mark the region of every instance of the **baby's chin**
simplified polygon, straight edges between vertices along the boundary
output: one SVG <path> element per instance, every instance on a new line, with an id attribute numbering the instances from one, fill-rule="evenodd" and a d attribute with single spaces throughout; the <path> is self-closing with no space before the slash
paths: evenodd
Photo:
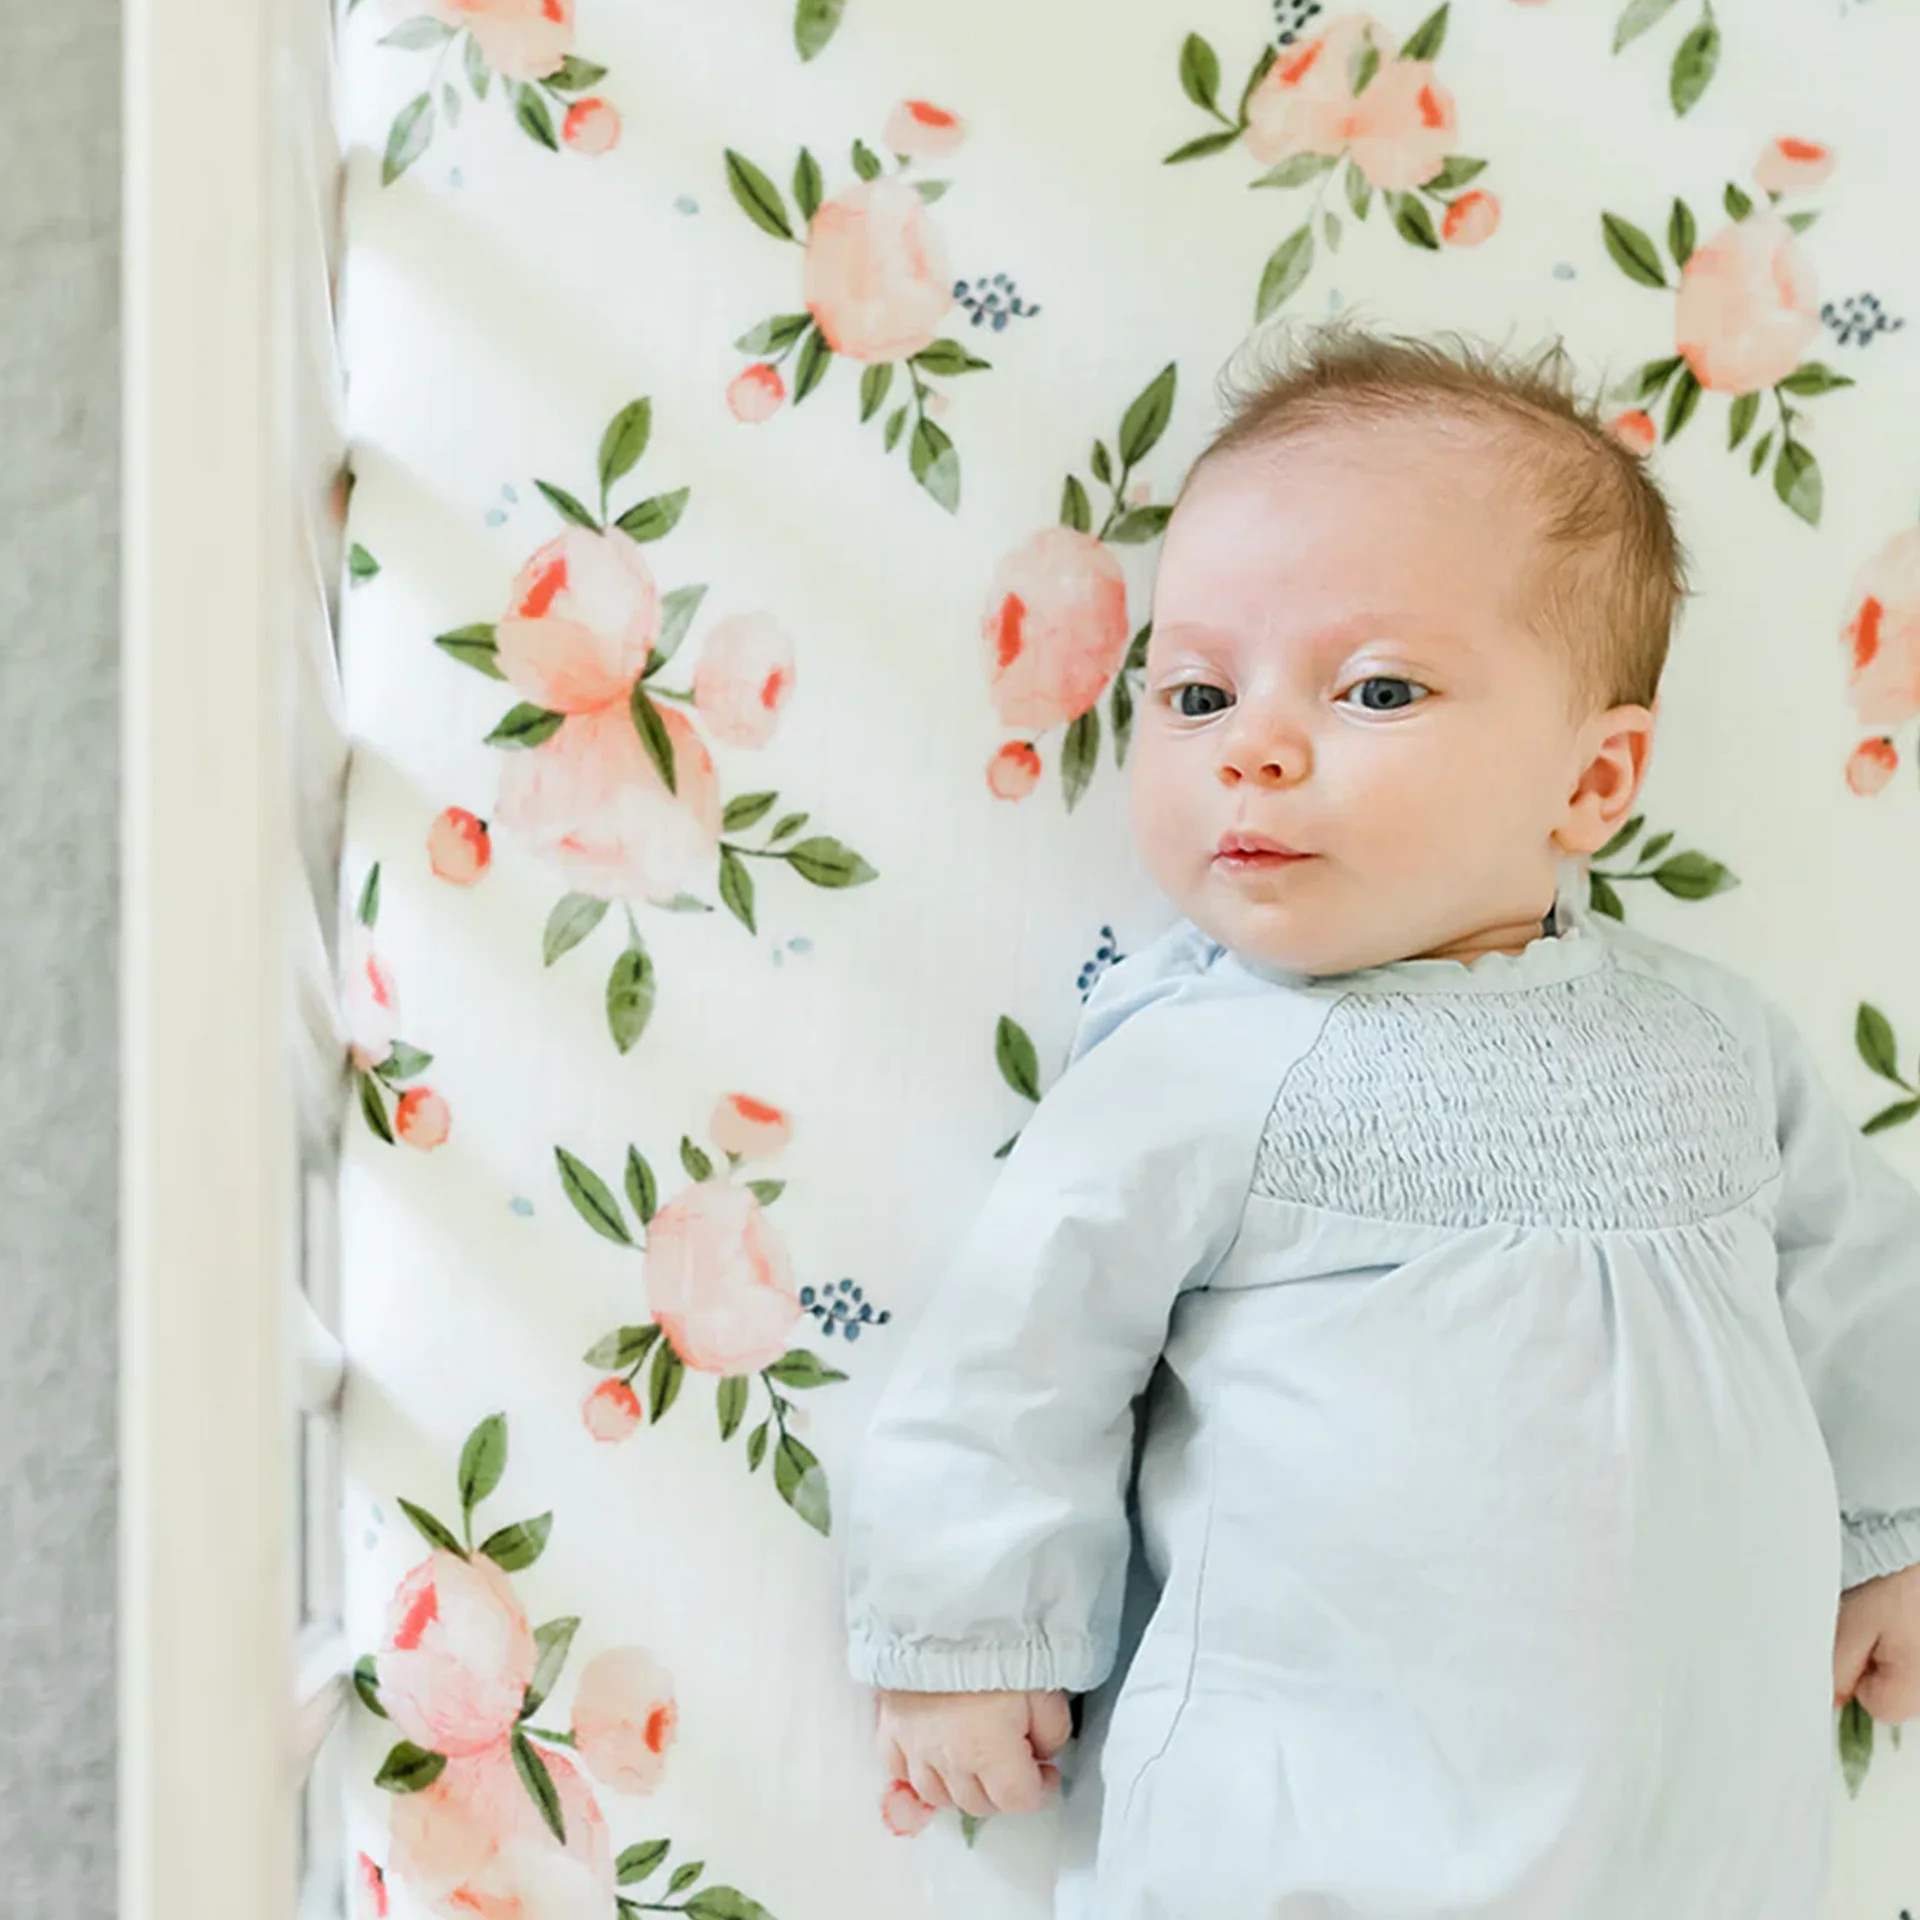
<path id="1" fill-rule="evenodd" d="M 1380 949 L 1378 937 L 1369 943 L 1352 928 L 1334 924 L 1332 917 L 1309 901 L 1285 900 L 1274 896 L 1305 877 L 1303 873 L 1280 876 L 1277 881 L 1254 892 L 1240 883 L 1210 879 L 1175 904 L 1206 934 L 1243 959 L 1263 967 L 1301 975 L 1344 973 L 1397 956 Z"/>

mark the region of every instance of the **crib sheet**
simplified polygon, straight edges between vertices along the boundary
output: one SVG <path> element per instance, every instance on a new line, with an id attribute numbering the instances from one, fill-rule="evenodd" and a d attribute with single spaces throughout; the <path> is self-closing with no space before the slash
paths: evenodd
<path id="1" fill-rule="evenodd" d="M 1914 246 L 1920 15 L 1893 0 L 1714 8 L 1699 0 L 1381 0 L 1373 14 L 1300 0 L 977 0 L 360 0 L 341 22 L 349 229 L 343 338 L 355 469 L 343 666 L 355 748 L 345 851 L 345 1007 L 355 1074 L 345 1173 L 349 1630 L 365 1658 L 350 1732 L 357 1913 L 574 1920 L 672 1910 L 711 1920 L 1044 1915 L 1051 1822 L 931 1820 L 869 1757 L 865 1701 L 842 1675 L 834 1530 L 853 1445 L 905 1329 L 1063 1050 L 1085 989 L 1166 919 L 1125 846 L 1123 775 L 1156 544 L 1177 479 L 1215 417 L 1213 376 L 1258 318 L 1338 312 L 1529 342 L 1558 330 L 1675 493 L 1698 585 L 1672 658 L 1644 814 L 1594 865 L 1600 904 L 1750 972 L 1802 1022 L 1837 1090 L 1909 1174 L 1920 1167 L 1920 250 Z M 1920 1763 L 1856 1710 L 1835 1718 L 1835 1916 L 1888 1920 L 1920 1906 Z"/>

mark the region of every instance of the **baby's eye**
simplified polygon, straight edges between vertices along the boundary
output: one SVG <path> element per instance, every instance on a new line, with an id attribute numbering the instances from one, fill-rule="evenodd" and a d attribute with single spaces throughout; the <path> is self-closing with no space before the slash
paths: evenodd
<path id="1" fill-rule="evenodd" d="M 1207 683 L 1186 683 L 1177 688 L 1172 695 L 1172 704 L 1175 712 L 1184 717 L 1194 718 L 1205 717 L 1223 710 L 1232 703 L 1226 689 Z"/>
<path id="2" fill-rule="evenodd" d="M 1348 692 L 1361 695 L 1358 703 L 1364 710 L 1381 712 L 1398 710 L 1414 703 L 1416 697 L 1427 694 L 1431 690 L 1404 677 L 1375 675 L 1356 683 Z"/>

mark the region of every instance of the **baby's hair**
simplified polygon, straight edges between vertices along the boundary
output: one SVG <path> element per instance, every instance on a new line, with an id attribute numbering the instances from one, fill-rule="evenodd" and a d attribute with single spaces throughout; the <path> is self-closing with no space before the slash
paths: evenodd
<path id="1" fill-rule="evenodd" d="M 1514 496 L 1534 502 L 1543 559 L 1526 589 L 1530 624 L 1569 649 L 1576 701 L 1584 713 L 1619 704 L 1654 704 L 1676 615 L 1687 593 L 1686 560 L 1667 500 L 1640 456 L 1610 431 L 1597 405 L 1581 398 L 1565 346 L 1558 339 L 1528 355 L 1511 355 L 1452 332 L 1426 337 L 1388 335 L 1341 317 L 1305 328 L 1267 329 L 1247 343 L 1219 378 L 1219 394 L 1228 416 L 1185 475 L 1182 497 L 1203 465 L 1228 453 L 1276 444 L 1354 422 L 1437 418 L 1497 433 L 1520 481 Z"/>

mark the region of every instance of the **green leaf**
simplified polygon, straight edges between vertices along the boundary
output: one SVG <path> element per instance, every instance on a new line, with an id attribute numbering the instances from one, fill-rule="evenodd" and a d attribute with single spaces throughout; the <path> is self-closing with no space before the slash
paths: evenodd
<path id="1" fill-rule="evenodd" d="M 936 421 L 923 417 L 916 423 L 910 445 L 910 466 L 916 481 L 949 513 L 956 512 L 962 484 L 959 459 L 950 438 Z"/>
<path id="2" fill-rule="evenodd" d="M 1373 190 L 1370 182 L 1356 164 L 1349 160 L 1343 183 L 1350 209 L 1357 219 L 1365 220 L 1369 212 Z"/>
<path id="3" fill-rule="evenodd" d="M 860 377 L 860 420 L 863 424 L 872 418 L 884 402 L 892 382 L 893 363 L 884 361 L 871 364 Z"/>
<path id="4" fill-rule="evenodd" d="M 697 584 L 676 589 L 662 598 L 660 632 L 646 671 L 649 678 L 669 661 L 678 650 L 707 591 L 706 584 Z"/>
<path id="5" fill-rule="evenodd" d="M 362 1703 L 371 1712 L 384 1720 L 389 1717 L 378 1695 L 376 1662 L 372 1655 L 361 1656 L 354 1668 L 352 1676 L 355 1689 Z"/>
<path id="6" fill-rule="evenodd" d="M 1314 262 L 1315 245 L 1311 227 L 1303 224 L 1284 240 L 1267 261 L 1262 274 L 1256 299 L 1256 319 L 1263 321 L 1279 308 L 1306 280 Z"/>
<path id="7" fill-rule="evenodd" d="M 1641 229 L 1617 215 L 1602 212 L 1603 234 L 1607 250 L 1616 263 L 1629 278 L 1645 286 L 1665 288 L 1668 284 L 1661 258 L 1653 242 Z"/>
<path id="8" fill-rule="evenodd" d="M 1370 30 L 1364 30 L 1361 42 L 1350 55 L 1348 65 L 1348 82 L 1351 93 L 1357 97 L 1364 91 L 1378 73 L 1381 63 L 1379 51 L 1373 41 Z"/>
<path id="9" fill-rule="evenodd" d="M 376 861 L 369 869 L 357 906 L 357 918 L 361 924 L 371 929 L 376 925 L 380 902 L 381 864 Z"/>
<path id="10" fill-rule="evenodd" d="M 470 1525 L 473 1509 L 495 1490 L 504 1471 L 508 1455 L 508 1429 L 504 1413 L 485 1417 L 472 1431 L 463 1447 L 458 1469 L 458 1485 L 464 1522 Z"/>
<path id="11" fill-rule="evenodd" d="M 379 1082 L 372 1075 L 359 1071 L 356 1075 L 363 1118 L 375 1135 L 390 1145 L 395 1143 L 395 1137 L 387 1113 Z"/>
<path id="12" fill-rule="evenodd" d="M 432 1063 L 433 1055 L 402 1041 L 395 1041 L 387 1057 L 373 1071 L 389 1085 L 396 1085 L 417 1076 Z"/>
<path id="13" fill-rule="evenodd" d="M 735 1889 L 724 1885 L 714 1885 L 703 1889 L 691 1896 L 683 1910 L 690 1920 L 774 1920 L 772 1916 L 764 1906 Z"/>
<path id="14" fill-rule="evenodd" d="M 672 531 L 682 517 L 690 491 L 687 487 L 650 497 L 627 509 L 612 524 L 637 542 L 649 542 L 660 539 Z"/>
<path id="15" fill-rule="evenodd" d="M 434 644 L 455 660 L 498 681 L 505 681 L 505 675 L 498 664 L 495 630 L 491 624 L 480 623 L 436 636 Z"/>
<path id="16" fill-rule="evenodd" d="M 391 125 L 383 159 L 381 179 L 383 186 L 390 186 L 424 153 L 432 138 L 434 127 L 434 105 L 430 95 L 423 91 L 399 111 Z"/>
<path id="17" fill-rule="evenodd" d="M 823 381 L 831 366 L 834 355 L 823 334 L 816 328 L 802 340 L 796 363 L 792 403 L 797 405 L 810 395 Z"/>
<path id="18" fill-rule="evenodd" d="M 1097 766 L 1100 738 L 1100 724 L 1097 706 L 1085 710 L 1069 725 L 1064 739 L 1061 758 L 1061 773 L 1066 806 L 1070 810 L 1075 807 L 1085 791 Z"/>
<path id="19" fill-rule="evenodd" d="M 719 890 L 722 902 L 750 933 L 756 933 L 754 880 L 745 863 L 732 848 L 723 845 L 720 851 Z"/>
<path id="20" fill-rule="evenodd" d="M 796 48 L 803 62 L 812 60 L 832 38 L 841 20 L 847 0 L 798 0 L 793 29 Z"/>
<path id="21" fill-rule="evenodd" d="M 668 1890 L 670 1896 L 683 1890 L 699 1878 L 704 1869 L 704 1861 L 697 1861 L 683 1864 L 675 1872 L 670 1882 Z"/>
<path id="22" fill-rule="evenodd" d="M 1590 903 L 1594 911 L 1605 914 L 1618 920 L 1624 920 L 1624 907 L 1618 892 L 1607 878 L 1597 873 L 1589 873 Z"/>
<path id="23" fill-rule="evenodd" d="M 466 1558 L 466 1551 L 454 1534 L 428 1510 L 402 1498 L 397 1502 L 406 1517 L 427 1542 L 437 1549 Z"/>
<path id="24" fill-rule="evenodd" d="M 600 532 L 600 524 L 584 505 L 566 489 L 536 478 L 534 484 L 543 497 L 570 523 L 590 531 Z"/>
<path id="25" fill-rule="evenodd" d="M 1653 870 L 1653 879 L 1669 894 L 1680 899 L 1701 900 L 1737 884 L 1731 872 L 1721 863 L 1697 851 L 1687 851 L 1670 857 Z"/>
<path id="26" fill-rule="evenodd" d="M 567 1660 L 574 1635 L 581 1623 L 579 1617 L 567 1616 L 547 1622 L 536 1628 L 533 1636 L 538 1655 L 534 1674 L 525 1694 L 520 1714 L 522 1720 L 530 1718 L 552 1691 Z"/>
<path id="27" fill-rule="evenodd" d="M 1229 128 L 1208 133 L 1185 143 L 1163 157 L 1163 165 L 1179 164 L 1214 154 L 1236 144 L 1242 136 L 1239 128 Z"/>
<path id="28" fill-rule="evenodd" d="M 482 101 L 487 97 L 492 77 L 490 70 L 476 40 L 469 36 L 463 54 L 463 59 L 468 82 L 476 98 Z"/>
<path id="29" fill-rule="evenodd" d="M 1657 859 L 1676 836 L 1670 831 L 1664 831 L 1650 838 L 1642 847 L 1637 857 L 1636 865 Z"/>
<path id="30" fill-rule="evenodd" d="M 1218 113 L 1217 94 L 1220 78 L 1220 64 L 1216 53 L 1208 41 L 1197 33 L 1189 33 L 1183 43 L 1179 59 L 1179 76 L 1183 91 L 1194 104 L 1211 112 Z"/>
<path id="31" fill-rule="evenodd" d="M 1675 197 L 1668 226 L 1668 246 L 1676 265 L 1684 266 L 1694 249 L 1697 235 L 1696 223 L 1690 209 L 1682 198 Z"/>
<path id="32" fill-rule="evenodd" d="M 768 1377 L 791 1389 L 804 1390 L 845 1381 L 848 1377 L 845 1373 L 826 1367 L 812 1351 L 795 1347 L 764 1369 Z"/>
<path id="33" fill-rule="evenodd" d="M 1920 1098 L 1911 1098 L 1894 1103 L 1877 1113 L 1862 1126 L 1862 1133 L 1869 1135 L 1909 1122 L 1920 1112 Z"/>
<path id="34" fill-rule="evenodd" d="M 544 77 L 543 84 L 554 91 L 572 93 L 584 91 L 604 79 L 609 70 L 604 66 L 569 55 L 554 72 Z"/>
<path id="35" fill-rule="evenodd" d="M 1422 190 L 1429 192 L 1449 193 L 1470 182 L 1486 169 L 1486 160 L 1455 154 L 1447 159 L 1438 173 L 1424 183 Z"/>
<path id="36" fill-rule="evenodd" d="M 1431 61 L 1437 58 L 1444 43 L 1449 11 L 1448 5 L 1442 4 L 1410 35 L 1400 48 L 1399 58 L 1408 61 Z"/>
<path id="37" fill-rule="evenodd" d="M 1823 504 L 1823 482 L 1817 459 L 1802 443 L 1783 439 L 1774 467 L 1774 489 L 1781 501 L 1811 526 L 1818 526 Z"/>
<path id="38" fill-rule="evenodd" d="M 634 1243 L 614 1195 L 602 1180 L 583 1162 L 558 1145 L 554 1148 L 564 1192 L 580 1217 L 601 1236 L 619 1245 L 630 1246 Z"/>
<path id="39" fill-rule="evenodd" d="M 728 178 L 734 198 L 755 224 L 774 236 L 789 240 L 795 239 L 781 195 L 770 179 L 758 167 L 731 148 L 724 151 Z"/>
<path id="40" fill-rule="evenodd" d="M 760 791 L 737 796 L 725 806 L 722 823 L 726 831 L 737 832 L 753 825 L 767 813 L 777 801 L 777 791 Z"/>
<path id="41" fill-rule="evenodd" d="M 432 1785 L 448 1764 L 444 1756 L 423 1749 L 404 1739 L 390 1749 L 375 1777 L 374 1786 L 396 1793 L 414 1793 Z"/>
<path id="42" fill-rule="evenodd" d="M 796 812 L 783 816 L 772 830 L 769 839 L 776 842 L 784 838 L 806 823 L 810 816 L 805 812 Z"/>
<path id="43" fill-rule="evenodd" d="M 440 47 L 454 36 L 455 28 L 425 14 L 404 21 L 379 40 L 378 45 L 404 50 L 422 50 Z"/>
<path id="44" fill-rule="evenodd" d="M 1123 468 L 1131 468 L 1144 460 L 1161 438 L 1170 420 L 1176 394 L 1177 372 L 1175 363 L 1169 362 L 1147 385 L 1128 407 L 1122 421 L 1117 442 L 1118 452 Z"/>
<path id="45" fill-rule="evenodd" d="M 1650 399 L 1662 391 L 1670 378 L 1684 363 L 1682 356 L 1677 355 L 1645 363 L 1640 371 L 1638 397 L 1644 400 Z"/>
<path id="46" fill-rule="evenodd" d="M 519 749 L 529 749 L 539 746 L 554 735 L 564 723 L 566 715 L 523 702 L 511 709 L 485 738 L 483 744 Z"/>
<path id="47" fill-rule="evenodd" d="M 1729 419 L 1729 449 L 1737 448 L 1748 433 L 1759 411 L 1759 396 L 1757 392 L 1739 394 L 1732 403 Z"/>
<path id="48" fill-rule="evenodd" d="M 1386 195 L 1395 229 L 1407 243 L 1431 250 L 1439 250 L 1441 244 L 1425 205 L 1411 192 L 1399 192 Z"/>
<path id="49" fill-rule="evenodd" d="M 909 414 L 910 409 L 905 403 L 894 410 L 889 417 L 884 430 L 883 441 L 884 450 L 891 453 L 897 444 Z"/>
<path id="50" fill-rule="evenodd" d="M 1737 184 L 1729 183 L 1723 196 L 1723 202 L 1731 218 L 1737 222 L 1745 219 L 1752 211 L 1753 201 Z"/>
<path id="51" fill-rule="evenodd" d="M 803 1521 L 825 1537 L 831 1533 L 830 1497 L 826 1477 L 814 1455 L 801 1441 L 789 1434 L 782 1437 L 774 1451 L 774 1479 L 779 1495 Z"/>
<path id="52" fill-rule="evenodd" d="M 1112 485 L 1114 477 L 1109 454 L 1104 441 L 1096 438 L 1092 446 L 1090 457 L 1090 466 L 1096 480 L 1103 485 Z"/>
<path id="53" fill-rule="evenodd" d="M 1780 388 L 1797 396 L 1817 395 L 1856 384 L 1852 378 L 1836 372 L 1822 362 L 1810 361 L 1802 364 L 1778 383 Z"/>
<path id="54" fill-rule="evenodd" d="M 862 181 L 870 181 L 878 177 L 883 170 L 883 162 L 857 137 L 852 143 L 850 157 L 854 169 Z"/>
<path id="55" fill-rule="evenodd" d="M 985 1823 L 982 1817 L 971 1815 L 962 1811 L 959 1815 L 960 1827 L 964 1843 L 971 1849 L 976 1845 L 979 1834 Z"/>
<path id="56" fill-rule="evenodd" d="M 656 1323 L 618 1327 L 602 1337 L 583 1357 L 585 1363 L 607 1371 L 624 1372 L 645 1356 L 660 1336 L 660 1329 Z"/>
<path id="57" fill-rule="evenodd" d="M 1084 488 L 1076 476 L 1070 473 L 1064 482 L 1059 516 L 1061 524 L 1082 532 L 1090 532 L 1092 524 L 1091 506 Z"/>
<path id="58" fill-rule="evenodd" d="M 755 354 L 779 351 L 789 346 L 814 324 L 810 311 L 774 316 L 736 339 L 734 345 L 739 350 Z"/>
<path id="59" fill-rule="evenodd" d="M 598 453 L 598 474 L 603 495 L 618 480 L 632 469 L 644 452 L 650 438 L 651 422 L 650 399 L 642 397 L 628 404 L 613 416 L 603 434 Z"/>
<path id="60" fill-rule="evenodd" d="M 620 1054 L 628 1053 L 641 1037 L 653 1011 L 656 989 L 653 962 L 644 947 L 635 943 L 618 955 L 609 973 L 605 994 L 607 1024 Z"/>
<path id="61" fill-rule="evenodd" d="M 668 791 L 677 792 L 674 746 L 663 716 L 646 690 L 644 680 L 635 680 L 629 699 L 630 712 L 636 732 Z"/>
<path id="62" fill-rule="evenodd" d="M 808 148 L 802 146 L 797 158 L 792 181 L 793 192 L 803 223 L 810 223 L 822 202 L 824 195 L 823 179 L 820 167 Z"/>
<path id="63" fill-rule="evenodd" d="M 668 1840 L 654 1840 L 625 1848 L 616 1860 L 616 1878 L 619 1885 L 639 1884 L 652 1875 L 665 1861 L 672 1848 Z"/>
<path id="64" fill-rule="evenodd" d="M 750 1190 L 763 1207 L 772 1205 L 785 1190 L 786 1184 L 783 1180 L 757 1179 L 747 1183 Z"/>
<path id="65" fill-rule="evenodd" d="M 959 341 L 941 336 L 910 357 L 912 363 L 926 373 L 943 377 L 991 368 L 990 362 L 972 354 Z"/>
<path id="66" fill-rule="evenodd" d="M 1855 1033 L 1856 1048 L 1866 1065 L 1879 1076 L 1903 1087 L 1908 1086 L 1898 1070 L 1897 1040 L 1890 1021 L 1878 1008 L 1863 1001 L 1858 1008 Z"/>
<path id="67" fill-rule="evenodd" d="M 1322 214 L 1321 227 L 1323 241 L 1331 251 L 1338 252 L 1343 233 L 1343 226 L 1337 215 L 1329 210 Z"/>
<path id="68" fill-rule="evenodd" d="M 679 1152 L 683 1167 L 694 1182 L 709 1180 L 713 1172 L 713 1163 L 710 1157 L 688 1137 L 683 1135 L 680 1142 Z"/>
<path id="69" fill-rule="evenodd" d="M 524 1733 L 516 1729 L 512 1737 L 511 1746 L 515 1769 L 547 1826 L 562 1846 L 566 1845 L 566 1827 L 559 1795 L 543 1758 Z"/>
<path id="70" fill-rule="evenodd" d="M 1248 104 L 1254 91 L 1269 72 L 1277 59 L 1279 48 L 1269 40 L 1261 49 L 1250 69 L 1237 106 L 1238 127 L 1244 131 L 1248 123 Z"/>
<path id="71" fill-rule="evenodd" d="M 1123 675 L 1144 672 L 1152 634 L 1152 623 L 1149 619 L 1134 635 L 1129 645 L 1121 670 Z"/>
<path id="72" fill-rule="evenodd" d="M 478 1552 L 507 1572 L 519 1572 L 537 1561 L 543 1551 L 551 1531 L 552 1515 L 547 1513 L 526 1521 L 514 1523 L 495 1532 L 480 1544 Z"/>
<path id="73" fill-rule="evenodd" d="M 1038 1102 L 1041 1097 L 1037 1052 L 1030 1037 L 1022 1027 L 1009 1016 L 1002 1015 L 997 1023 L 995 1041 L 996 1062 L 1003 1078 L 1012 1090 L 1031 1102 Z"/>
<path id="74" fill-rule="evenodd" d="M 1840 1711 L 1837 1728 L 1838 1753 L 1846 1789 L 1850 1797 L 1856 1796 L 1869 1768 L 1874 1745 L 1874 1722 L 1856 1698 L 1849 1698 Z"/>
<path id="75" fill-rule="evenodd" d="M 915 190 L 925 203 L 933 203 L 945 195 L 951 183 L 943 180 L 918 180 L 913 183 Z"/>
<path id="76" fill-rule="evenodd" d="M 1133 718 L 1133 696 L 1125 673 L 1115 675 L 1111 688 L 1110 718 L 1116 768 L 1124 767 L 1130 738 Z"/>
<path id="77" fill-rule="evenodd" d="M 668 1412 L 678 1396 L 685 1377 L 685 1366 L 669 1341 L 663 1339 L 655 1349 L 650 1375 L 651 1419 L 656 1423 Z"/>
<path id="78" fill-rule="evenodd" d="M 784 856 L 794 871 L 811 884 L 825 888 L 845 888 L 863 884 L 877 878 L 877 873 L 863 858 L 836 839 L 828 836 L 813 836 L 798 842 L 786 850 Z"/>
<path id="79" fill-rule="evenodd" d="M 747 1445 L 747 1460 L 750 1473 L 757 1471 L 765 1458 L 769 1435 L 770 1421 L 762 1421 L 749 1435 Z"/>
<path id="80" fill-rule="evenodd" d="M 515 121 L 529 138 L 551 151 L 559 151 L 559 144 L 548 107 L 536 88 L 528 83 L 512 86 Z"/>
<path id="81" fill-rule="evenodd" d="M 747 1376 L 733 1375 L 723 1378 L 719 1383 L 717 1394 L 717 1415 L 722 1442 L 730 1441 L 740 1425 L 747 1410 L 749 1397 L 749 1382 Z"/>
<path id="82" fill-rule="evenodd" d="M 1618 53 L 1634 39 L 1654 25 L 1676 4 L 1676 0 L 1631 0 L 1616 24 L 1613 42 L 1613 52 Z"/>
<path id="83" fill-rule="evenodd" d="M 377 576 L 380 571 L 379 563 L 362 544 L 355 542 L 351 547 L 348 558 L 348 572 L 352 583 L 356 586 Z"/>
<path id="84" fill-rule="evenodd" d="M 1819 219 L 1818 211 L 1802 209 L 1786 215 L 1786 223 L 1795 234 L 1805 232 Z"/>
<path id="85" fill-rule="evenodd" d="M 1676 379 L 1669 401 L 1664 428 L 1664 438 L 1670 442 L 1684 426 L 1698 406 L 1702 391 L 1701 386 L 1689 367 L 1683 367 Z"/>
<path id="86" fill-rule="evenodd" d="M 1605 860 L 1624 849 L 1638 835 L 1644 824 L 1645 815 L 1636 815 L 1630 817 L 1609 841 L 1591 857 L 1595 860 Z"/>
<path id="87" fill-rule="evenodd" d="M 657 1183 L 649 1163 L 636 1147 L 630 1144 L 625 1169 L 625 1190 L 629 1201 L 643 1226 L 651 1222 L 657 1209 Z"/>
<path id="88" fill-rule="evenodd" d="M 1683 116 L 1698 102 L 1714 75 L 1721 50 L 1721 36 L 1717 25 L 1709 18 L 1695 27 L 1681 43 L 1672 62 L 1669 85 L 1670 101 L 1677 116 Z"/>
<path id="89" fill-rule="evenodd" d="M 1140 544 L 1158 538 L 1164 531 L 1172 512 L 1172 507 L 1156 505 L 1130 509 L 1109 529 L 1105 537 L 1111 542 L 1123 544 Z"/>
<path id="90" fill-rule="evenodd" d="M 608 910 L 608 902 L 596 896 L 570 892 L 556 903 L 547 920 L 543 935 L 543 961 L 550 967 L 555 960 L 582 942 L 598 925 Z"/>

